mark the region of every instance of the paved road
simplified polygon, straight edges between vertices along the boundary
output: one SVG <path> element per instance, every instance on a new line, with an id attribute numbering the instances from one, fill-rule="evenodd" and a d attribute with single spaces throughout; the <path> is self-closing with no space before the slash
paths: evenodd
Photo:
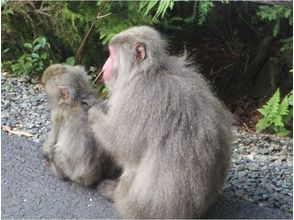
<path id="1" fill-rule="evenodd" d="M 48 172 L 41 164 L 41 144 L 35 143 L 27 139 L 1 133 L 1 139 L 2 150 L 1 155 L 1 183 L 2 187 L 1 202 L 1 215 L 2 219 L 15 219 L 19 218 L 36 219 L 72 219 L 117 218 L 117 215 L 112 204 L 108 202 L 100 196 L 96 189 L 89 189 L 70 182 L 66 182 L 59 180 Z M 251 203 L 234 198 L 233 194 L 228 189 L 214 206 L 208 211 L 207 218 L 256 218 L 271 219 L 292 218 L 292 215 L 282 212 L 278 210 L 263 208 Z"/>

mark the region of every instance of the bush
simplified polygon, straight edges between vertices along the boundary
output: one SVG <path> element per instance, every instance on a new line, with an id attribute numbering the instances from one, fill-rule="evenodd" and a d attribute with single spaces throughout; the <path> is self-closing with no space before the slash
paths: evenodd
<path id="1" fill-rule="evenodd" d="M 22 55 L 18 58 L 17 62 L 11 65 L 12 75 L 19 76 L 23 75 L 28 74 L 28 75 L 39 74 L 43 71 L 44 65 L 45 62 L 49 61 L 48 52 L 50 48 L 50 44 L 47 42 L 46 38 L 41 36 L 41 37 L 36 38 L 33 42 L 34 43 L 24 43 L 23 46 L 28 52 Z"/>

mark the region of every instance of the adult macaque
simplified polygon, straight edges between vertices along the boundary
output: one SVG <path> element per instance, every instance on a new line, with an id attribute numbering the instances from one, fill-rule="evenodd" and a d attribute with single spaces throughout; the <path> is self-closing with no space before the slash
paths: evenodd
<path id="1" fill-rule="evenodd" d="M 123 167 L 124 171 L 114 192 L 114 201 L 120 215 L 124 218 L 201 218 L 208 208 L 216 199 L 223 185 L 230 165 L 231 153 L 230 140 L 232 119 L 230 114 L 212 93 L 204 79 L 187 63 L 185 57 L 178 57 L 170 56 L 166 50 L 166 42 L 160 37 L 159 33 L 150 27 L 143 26 L 141 27 L 134 27 L 120 33 L 112 39 L 109 46 L 110 56 L 103 67 L 104 73 L 103 77 L 110 89 L 109 110 L 107 114 L 94 107 L 89 110 L 89 116 L 95 136 L 102 142 L 105 147 Z"/>
<path id="2" fill-rule="evenodd" d="M 83 67 L 77 66 L 76 67 L 65 65 L 55 64 L 46 69 L 42 77 L 42 82 L 47 93 L 51 112 L 52 129 L 43 147 L 44 162 L 52 171 L 56 175 L 63 179 L 67 178 L 79 184 L 87 186 L 92 185 L 100 180 L 105 173 L 112 172 L 114 166 L 110 158 L 100 146 L 99 141 L 95 140 L 93 133 L 88 123 L 88 111 L 89 107 L 99 103 L 95 96 L 95 94 L 90 88 L 86 79 L 86 73 Z"/>

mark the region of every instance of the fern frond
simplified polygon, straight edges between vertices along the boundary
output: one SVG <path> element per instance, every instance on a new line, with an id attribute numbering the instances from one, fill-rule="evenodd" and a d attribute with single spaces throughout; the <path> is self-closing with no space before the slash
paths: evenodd
<path id="1" fill-rule="evenodd" d="M 202 25 L 206 19 L 209 12 L 214 6 L 214 5 L 213 1 L 209 0 L 205 0 L 207 1 L 199 1 L 198 20 L 199 18 L 198 23 L 200 25 Z"/>
<path id="2" fill-rule="evenodd" d="M 279 136 L 285 137 L 288 136 L 290 133 L 290 131 L 283 127 L 280 127 L 278 131 L 275 133 Z"/>
<path id="3" fill-rule="evenodd" d="M 174 0 L 168 0 L 164 1 L 160 1 L 157 11 L 154 17 L 154 19 L 158 18 L 161 14 L 161 18 L 163 18 L 164 14 L 165 14 L 167 9 L 169 8 L 172 9 L 174 5 Z"/>
<path id="4" fill-rule="evenodd" d="M 279 109 L 279 113 L 281 116 L 285 116 L 289 114 L 289 108 L 288 110 L 289 104 L 288 96 L 286 96 L 281 103 Z"/>
<path id="5" fill-rule="evenodd" d="M 277 89 L 273 96 L 267 102 L 262 108 L 256 109 L 264 116 L 257 122 L 256 126 L 256 130 L 259 132 L 269 127 L 270 127 L 274 130 L 277 135 L 282 136 L 286 136 L 290 133 L 289 132 L 284 126 L 284 122 L 287 121 L 287 118 L 291 118 L 292 108 L 289 109 L 290 104 L 289 101 L 289 96 L 293 93 L 290 93 L 284 97 L 284 98 L 281 103 L 280 91 L 281 90 Z"/>
<path id="6" fill-rule="evenodd" d="M 276 115 L 276 116 L 273 120 L 273 125 L 277 127 L 284 127 L 284 124 L 282 120 L 282 116 L 280 115 Z"/>
<path id="7" fill-rule="evenodd" d="M 257 132 L 260 132 L 264 130 L 270 126 L 269 122 L 265 119 L 267 118 L 263 118 L 261 119 L 257 122 L 256 127 Z"/>
<path id="8" fill-rule="evenodd" d="M 155 6 L 158 2 L 158 0 L 152 0 L 151 2 L 150 0 L 146 6 L 147 6 L 146 12 L 145 10 L 144 16 L 146 16 L 152 9 L 152 8 L 156 7 Z"/>
<path id="9" fill-rule="evenodd" d="M 144 16 L 148 15 L 150 12 L 157 4 L 159 2 L 155 15 L 153 16 L 153 20 L 157 19 L 160 15 L 162 19 L 163 15 L 164 16 L 168 8 L 172 9 L 174 5 L 174 0 L 166 0 L 162 1 L 156 0 L 150 0 L 152 1 L 147 1 L 141 2 L 139 6 L 139 10 L 137 11 L 143 10 L 141 9 L 146 8 L 144 14 Z"/>
<path id="10" fill-rule="evenodd" d="M 268 115 L 267 114 L 267 110 L 263 107 L 256 110 L 259 112 L 264 116 Z"/>
<path id="11" fill-rule="evenodd" d="M 293 106 L 293 91 L 291 91 L 289 95 L 286 97 L 288 97 L 288 101 L 289 105 Z"/>
<path id="12" fill-rule="evenodd" d="M 273 96 L 272 96 L 263 108 L 265 110 L 266 114 L 265 116 L 269 117 L 270 118 L 274 118 L 278 113 L 279 109 L 280 97 L 280 93 L 279 89 L 277 89 Z"/>

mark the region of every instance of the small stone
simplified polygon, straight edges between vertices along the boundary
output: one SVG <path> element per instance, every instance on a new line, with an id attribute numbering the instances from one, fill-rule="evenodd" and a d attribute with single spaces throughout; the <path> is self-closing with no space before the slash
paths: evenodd
<path id="1" fill-rule="evenodd" d="M 2 79 L 0 80 L 5 80 L 5 77 L 6 79 L 9 75 L 9 73 L 7 72 L 1 72 L 1 76 L 4 76 L 0 78 Z"/>
<path id="2" fill-rule="evenodd" d="M 268 206 L 269 203 L 266 201 L 262 201 L 264 202 L 260 202 L 259 205 L 260 206 L 264 206 L 262 207 L 267 206 Z"/>
<path id="3" fill-rule="evenodd" d="M 272 147 L 273 150 L 276 151 L 281 151 L 282 150 L 282 146 L 275 144 L 273 144 Z"/>
<path id="4" fill-rule="evenodd" d="M 37 138 L 33 138 L 33 141 L 37 143 L 39 143 L 41 141 Z"/>
<path id="5" fill-rule="evenodd" d="M 237 170 L 240 171 L 245 170 L 246 167 L 243 165 L 241 165 L 237 167 Z"/>
<path id="6" fill-rule="evenodd" d="M 26 127 L 30 129 L 35 127 L 35 125 L 30 123 L 31 124 L 27 124 Z"/>
<path id="7" fill-rule="evenodd" d="M 22 99 L 27 100 L 28 99 L 28 95 L 27 94 L 23 94 Z"/>
<path id="8" fill-rule="evenodd" d="M 250 154 L 251 155 L 247 155 L 247 157 L 249 160 L 253 160 L 254 159 L 254 155 Z"/>
<path id="9" fill-rule="evenodd" d="M 20 106 L 22 108 L 26 108 L 27 107 L 27 103 L 23 102 L 25 103 L 21 103 Z"/>
<path id="10" fill-rule="evenodd" d="M 284 155 L 280 155 L 279 159 L 283 162 L 287 160 L 287 156 L 283 154 Z"/>
<path id="11" fill-rule="evenodd" d="M 279 158 L 277 157 L 274 156 L 270 157 L 270 162 L 274 162 Z"/>
<path id="12" fill-rule="evenodd" d="M 250 164 L 248 167 L 248 169 L 254 171 L 258 171 L 259 169 L 258 165 L 254 164 Z"/>
<path id="13" fill-rule="evenodd" d="M 246 176 L 247 174 L 247 172 L 245 171 L 242 171 L 238 172 L 238 178 L 242 178 Z"/>
<path id="14" fill-rule="evenodd" d="M 244 191 L 240 189 L 240 190 L 235 191 L 235 194 L 239 197 L 241 197 L 244 193 Z"/>

